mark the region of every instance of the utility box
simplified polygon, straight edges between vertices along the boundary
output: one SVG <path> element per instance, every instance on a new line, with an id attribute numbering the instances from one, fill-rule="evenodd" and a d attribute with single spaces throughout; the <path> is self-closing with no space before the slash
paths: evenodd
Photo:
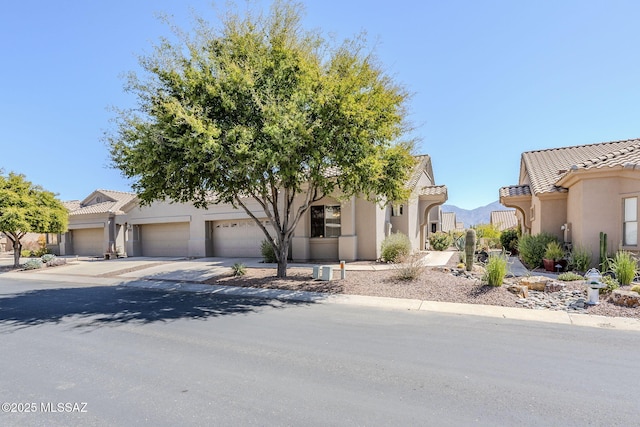
<path id="1" fill-rule="evenodd" d="M 333 267 L 331 266 L 322 266 L 321 269 L 321 280 L 325 281 L 329 281 L 332 280 L 333 276 Z"/>
<path id="2" fill-rule="evenodd" d="M 320 277 L 320 266 L 313 266 L 313 270 L 312 277 L 314 279 L 319 279 Z"/>

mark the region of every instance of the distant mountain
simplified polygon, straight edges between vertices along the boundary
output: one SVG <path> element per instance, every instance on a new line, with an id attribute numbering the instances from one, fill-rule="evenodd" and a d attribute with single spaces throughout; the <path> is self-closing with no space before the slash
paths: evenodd
<path id="1" fill-rule="evenodd" d="M 477 224 L 486 224 L 490 223 L 490 214 L 492 211 L 505 210 L 515 210 L 512 208 L 508 208 L 497 201 L 487 205 L 470 210 L 459 208 L 453 205 L 442 205 L 442 212 L 454 212 L 456 215 L 456 222 L 463 222 L 465 228 Z"/>

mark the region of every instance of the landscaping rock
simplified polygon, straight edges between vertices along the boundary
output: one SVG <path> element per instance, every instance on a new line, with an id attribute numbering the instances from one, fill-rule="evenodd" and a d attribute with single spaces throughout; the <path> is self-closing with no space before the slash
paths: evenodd
<path id="1" fill-rule="evenodd" d="M 532 276 L 528 277 L 524 277 L 520 280 L 520 284 L 524 285 L 530 290 L 541 291 L 545 291 L 546 286 L 550 279 L 546 277 L 542 276 Z"/>
<path id="2" fill-rule="evenodd" d="M 521 297 L 522 298 L 527 298 L 528 296 L 528 287 L 523 285 L 513 284 L 507 286 L 507 290 Z"/>
<path id="3" fill-rule="evenodd" d="M 612 292 L 611 297 L 611 302 L 616 305 L 628 307 L 635 308 L 640 306 L 640 294 L 635 292 L 631 291 L 617 289 Z"/>
<path id="4" fill-rule="evenodd" d="M 562 290 L 566 287 L 565 284 L 555 281 L 549 281 L 545 286 L 544 291 L 548 293 L 557 292 L 561 291 Z"/>

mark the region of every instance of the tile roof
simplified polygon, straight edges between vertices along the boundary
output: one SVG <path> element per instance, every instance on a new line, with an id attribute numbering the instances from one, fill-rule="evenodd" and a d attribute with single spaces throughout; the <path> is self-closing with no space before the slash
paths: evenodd
<path id="1" fill-rule="evenodd" d="M 72 216 L 90 214 L 113 213 L 121 213 L 121 208 L 132 200 L 137 196 L 133 193 L 110 190 L 100 190 L 95 191 L 83 202 L 75 200 L 73 201 L 64 202 L 65 207 L 69 210 L 69 215 Z M 85 204 L 84 202 L 96 193 L 100 193 L 110 200 L 92 204 Z"/>
<path id="2" fill-rule="evenodd" d="M 405 184 L 407 188 L 414 188 L 418 182 L 422 174 L 422 173 L 426 172 L 432 180 L 431 182 L 435 182 L 432 175 L 432 170 L 431 159 L 429 155 L 423 154 L 425 155 L 418 155 L 414 156 L 416 160 L 416 164 L 406 184 Z"/>
<path id="3" fill-rule="evenodd" d="M 509 186 L 500 188 L 499 193 L 500 198 L 504 197 L 530 196 L 531 192 L 529 185 L 518 185 L 516 186 Z"/>
<path id="4" fill-rule="evenodd" d="M 447 195 L 447 187 L 444 185 L 434 185 L 430 186 L 425 186 L 420 189 L 418 193 L 420 195 Z"/>
<path id="5" fill-rule="evenodd" d="M 533 194 L 556 192 L 565 190 L 556 186 L 556 182 L 571 170 L 619 166 L 623 166 L 627 163 L 640 164 L 640 139 L 632 139 L 577 146 L 565 147 L 525 152 L 521 155 L 531 182 L 530 187 Z"/>
<path id="6" fill-rule="evenodd" d="M 452 230 L 456 229 L 456 216 L 455 212 L 442 212 L 442 225 L 441 227 L 443 232 L 448 232 Z"/>
<path id="7" fill-rule="evenodd" d="M 500 231 L 515 227 L 518 223 L 515 210 L 502 210 L 498 211 L 492 211 L 490 215 L 490 220 L 491 224 L 498 228 Z"/>

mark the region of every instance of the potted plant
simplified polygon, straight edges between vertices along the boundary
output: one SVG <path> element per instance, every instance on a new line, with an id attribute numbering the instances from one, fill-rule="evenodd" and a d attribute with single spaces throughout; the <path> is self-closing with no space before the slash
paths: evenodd
<path id="1" fill-rule="evenodd" d="M 543 265 L 546 271 L 554 272 L 566 269 L 567 262 L 564 258 L 564 252 L 558 242 L 552 241 L 547 244 L 543 260 Z"/>

